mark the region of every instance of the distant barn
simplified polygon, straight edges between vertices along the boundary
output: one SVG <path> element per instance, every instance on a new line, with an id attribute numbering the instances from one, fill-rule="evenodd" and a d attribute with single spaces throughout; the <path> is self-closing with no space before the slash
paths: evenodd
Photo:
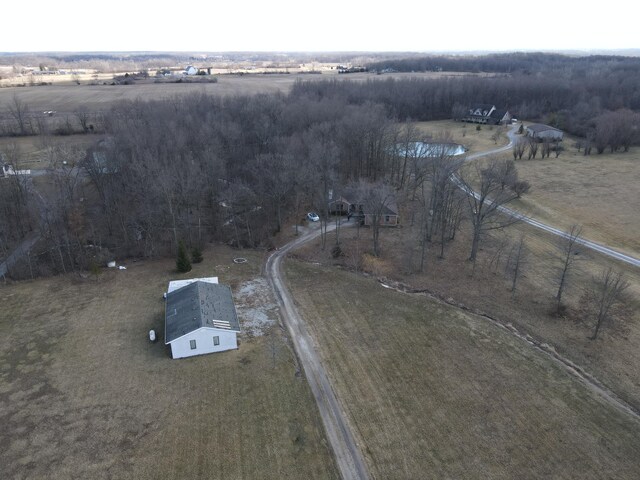
<path id="1" fill-rule="evenodd" d="M 526 127 L 526 135 L 533 138 L 537 139 L 540 141 L 548 140 L 553 141 L 563 141 L 563 131 L 553 127 L 547 125 L 541 124 L 533 124 Z"/>

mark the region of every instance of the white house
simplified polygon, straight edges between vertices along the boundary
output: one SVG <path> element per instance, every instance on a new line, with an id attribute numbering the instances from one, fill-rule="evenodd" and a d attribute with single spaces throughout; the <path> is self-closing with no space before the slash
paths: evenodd
<path id="1" fill-rule="evenodd" d="M 489 104 L 475 104 L 468 109 L 465 115 L 462 116 L 461 121 L 468 122 L 494 125 L 507 124 L 511 122 L 512 115 L 506 110 L 498 110 L 495 105 Z"/>
<path id="2" fill-rule="evenodd" d="M 185 68 L 184 73 L 187 75 L 196 75 L 198 71 L 199 70 L 195 67 L 190 65 Z"/>
<path id="3" fill-rule="evenodd" d="M 165 344 L 170 345 L 172 358 L 181 358 L 229 350 L 238 348 L 237 337 L 240 327 L 230 287 L 217 283 L 217 277 L 212 277 L 208 279 L 192 279 L 183 281 L 171 282 L 167 293 L 165 309 Z M 184 282 L 181 287 L 179 282 Z"/>

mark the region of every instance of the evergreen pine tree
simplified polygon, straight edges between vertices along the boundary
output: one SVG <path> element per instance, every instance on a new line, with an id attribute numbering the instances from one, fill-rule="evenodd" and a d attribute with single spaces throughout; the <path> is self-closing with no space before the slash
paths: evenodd
<path id="1" fill-rule="evenodd" d="M 178 273 L 185 273 L 191 271 L 192 267 L 191 263 L 189 260 L 185 246 L 183 242 L 184 241 L 180 241 L 178 247 L 178 253 L 176 261 L 176 265 Z"/>

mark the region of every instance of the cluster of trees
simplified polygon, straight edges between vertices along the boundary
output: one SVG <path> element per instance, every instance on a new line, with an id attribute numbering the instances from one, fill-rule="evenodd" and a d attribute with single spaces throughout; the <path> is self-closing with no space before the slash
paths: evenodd
<path id="1" fill-rule="evenodd" d="M 21 136 L 48 135 L 65 135 L 91 133 L 96 133 L 102 129 L 103 121 L 101 113 L 92 112 L 82 105 L 73 112 L 64 113 L 35 111 L 18 96 L 14 95 L 10 103 L 5 106 L 5 113 L 0 115 L 0 136 L 16 137 Z"/>
<path id="2" fill-rule="evenodd" d="M 629 75 L 640 74 L 640 60 L 636 57 L 629 57 L 608 55 L 572 56 L 559 54 L 532 52 L 515 52 L 511 53 L 491 54 L 481 56 L 471 55 L 437 55 L 403 58 L 396 58 L 368 63 L 369 69 L 379 71 L 392 69 L 401 72 L 421 72 L 436 71 L 459 72 L 477 72 L 538 74 L 557 73 L 570 77 L 581 76 L 595 72 L 624 72 Z"/>
<path id="3" fill-rule="evenodd" d="M 401 119 L 436 120 L 451 118 L 457 110 L 479 102 L 495 104 L 508 109 L 520 118 L 537 119 L 573 134 L 585 137 L 596 128 L 595 119 L 601 115 L 622 110 L 640 111 L 640 75 L 633 73 L 640 68 L 638 59 L 626 60 L 622 57 L 613 57 L 605 62 L 589 58 L 583 59 L 584 68 L 573 67 L 566 71 L 550 69 L 534 76 L 521 73 L 487 77 L 472 76 L 432 79 L 398 79 L 372 80 L 365 82 L 350 82 L 330 80 L 315 82 L 298 82 L 293 89 L 293 95 L 310 98 L 339 98 L 344 102 L 350 104 L 376 103 L 384 106 L 390 114 Z M 617 68 L 604 68 L 609 62 Z"/>

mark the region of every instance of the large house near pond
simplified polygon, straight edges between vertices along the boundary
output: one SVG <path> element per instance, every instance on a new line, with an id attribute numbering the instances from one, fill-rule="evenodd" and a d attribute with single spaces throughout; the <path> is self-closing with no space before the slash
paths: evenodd
<path id="1" fill-rule="evenodd" d="M 172 359 L 181 358 L 229 350 L 238 348 L 237 335 L 240 331 L 239 323 L 230 287 L 219 283 L 217 277 L 200 278 L 170 282 L 168 291 L 166 295 L 165 316 L 165 344 L 170 346 Z"/>
<path id="2" fill-rule="evenodd" d="M 511 122 L 512 116 L 507 110 L 498 110 L 495 105 L 489 104 L 476 104 L 469 107 L 465 115 L 462 116 L 460 120 L 465 122 L 494 125 L 503 124 L 508 124 Z"/>

